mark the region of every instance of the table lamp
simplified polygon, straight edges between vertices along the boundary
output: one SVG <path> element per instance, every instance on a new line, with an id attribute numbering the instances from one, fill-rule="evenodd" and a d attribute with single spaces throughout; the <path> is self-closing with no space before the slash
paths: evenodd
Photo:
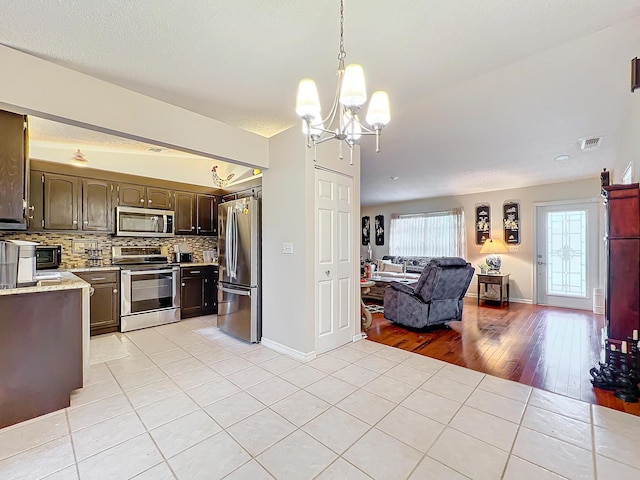
<path id="1" fill-rule="evenodd" d="M 482 247 L 480 251 L 481 254 L 489 254 L 486 258 L 486 262 L 489 267 L 489 273 L 499 273 L 501 265 L 501 257 L 497 254 L 509 252 L 507 248 L 503 241 L 496 239 L 497 240 L 491 239 L 486 240 Z"/>

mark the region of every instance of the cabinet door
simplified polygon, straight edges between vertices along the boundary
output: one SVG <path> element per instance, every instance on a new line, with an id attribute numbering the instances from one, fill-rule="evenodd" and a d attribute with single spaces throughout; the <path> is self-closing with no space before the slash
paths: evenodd
<path id="1" fill-rule="evenodd" d="M 79 178 L 63 175 L 45 173 L 44 178 L 44 211 L 45 229 L 64 230 L 78 230 L 78 202 L 80 186 Z"/>
<path id="2" fill-rule="evenodd" d="M 119 327 L 119 296 L 118 289 L 116 284 L 93 284 L 94 292 L 90 300 L 90 325 L 92 334 L 103 333 L 107 332 L 104 330 L 117 331 Z"/>
<path id="3" fill-rule="evenodd" d="M 217 201 L 217 197 L 211 195 L 197 194 L 197 233 L 200 235 L 217 235 L 217 209 L 218 205 Z"/>
<path id="4" fill-rule="evenodd" d="M 196 205 L 194 193 L 184 192 L 175 192 L 175 212 L 176 216 L 175 221 L 175 234 L 195 234 L 195 209 Z"/>
<path id="5" fill-rule="evenodd" d="M 217 266 L 212 269 L 212 276 L 210 284 L 210 290 L 212 294 L 212 304 L 211 313 L 216 314 L 218 313 L 218 278 L 219 270 Z"/>
<path id="6" fill-rule="evenodd" d="M 26 116 L 0 110 L 0 222 L 21 223 L 23 230 L 26 226 L 23 202 L 26 198 L 26 170 L 25 139 L 26 131 L 25 126 Z"/>
<path id="7" fill-rule="evenodd" d="M 173 199 L 172 191 L 165 189 L 153 187 L 147 187 L 147 207 L 151 208 L 167 210 L 173 210 L 172 198 Z"/>
<path id="8" fill-rule="evenodd" d="M 29 195 L 30 199 L 29 203 L 28 230 L 33 231 L 40 231 L 44 226 L 44 172 L 41 171 L 31 170 L 30 175 L 30 180 Z"/>
<path id="9" fill-rule="evenodd" d="M 86 179 L 82 179 L 82 215 L 83 219 L 82 226 L 82 230 L 87 231 L 97 231 L 112 232 L 112 221 L 113 217 L 112 204 L 113 184 L 102 180 Z"/>
<path id="10" fill-rule="evenodd" d="M 206 288 L 207 284 L 205 277 L 183 277 L 181 283 L 181 318 L 187 318 L 200 315 L 202 311 L 206 306 Z"/>
<path id="11" fill-rule="evenodd" d="M 609 276 L 606 315 L 607 321 L 608 337 L 613 339 L 624 340 L 631 337 L 633 330 L 640 329 L 640 287 L 639 283 L 640 273 L 640 239 L 615 239 L 609 240 Z"/>
<path id="12" fill-rule="evenodd" d="M 118 204 L 121 206 L 142 207 L 146 207 L 146 187 L 141 185 L 125 184 L 122 183 L 117 186 L 118 192 Z"/>

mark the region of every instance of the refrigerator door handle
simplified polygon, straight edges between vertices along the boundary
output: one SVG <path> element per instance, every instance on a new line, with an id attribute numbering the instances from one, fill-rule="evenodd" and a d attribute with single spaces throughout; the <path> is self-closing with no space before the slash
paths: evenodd
<path id="1" fill-rule="evenodd" d="M 223 292 L 238 295 L 247 296 L 251 297 L 251 292 L 246 290 L 240 290 L 227 288 L 220 285 L 218 285 L 218 289 Z"/>

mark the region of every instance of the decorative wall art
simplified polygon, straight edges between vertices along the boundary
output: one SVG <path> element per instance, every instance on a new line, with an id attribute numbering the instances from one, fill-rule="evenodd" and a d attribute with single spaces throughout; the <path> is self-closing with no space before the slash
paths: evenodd
<path id="1" fill-rule="evenodd" d="M 479 204 L 475 206 L 476 241 L 476 245 L 483 245 L 490 237 L 491 228 L 490 211 L 490 204 Z"/>
<path id="2" fill-rule="evenodd" d="M 506 201 L 503 205 L 503 218 L 504 242 L 508 245 L 515 245 L 520 244 L 520 229 L 519 202 L 515 201 Z"/>
<path id="3" fill-rule="evenodd" d="M 384 245 L 384 215 L 375 215 L 375 243 L 378 247 Z"/>
<path id="4" fill-rule="evenodd" d="M 363 216 L 362 219 L 362 245 L 364 246 L 369 245 L 370 241 L 370 217 L 368 216 Z"/>

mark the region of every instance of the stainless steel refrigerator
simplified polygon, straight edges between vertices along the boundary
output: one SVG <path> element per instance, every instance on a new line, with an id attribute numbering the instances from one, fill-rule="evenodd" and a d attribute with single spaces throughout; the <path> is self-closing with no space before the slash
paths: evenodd
<path id="1" fill-rule="evenodd" d="M 218 325 L 221 330 L 235 337 L 254 343 L 261 340 L 261 222 L 260 201 L 253 197 L 246 197 L 220 204 L 218 208 L 219 235 L 218 239 L 219 259 L 218 304 Z"/>

